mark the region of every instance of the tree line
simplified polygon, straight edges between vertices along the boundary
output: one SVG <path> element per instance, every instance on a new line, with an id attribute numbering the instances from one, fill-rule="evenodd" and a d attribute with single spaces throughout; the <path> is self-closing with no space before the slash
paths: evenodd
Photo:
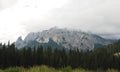
<path id="1" fill-rule="evenodd" d="M 95 70 L 99 68 L 100 69 L 106 69 L 110 68 L 119 69 L 120 65 L 120 54 L 119 56 L 120 48 L 120 41 L 119 41 L 114 44 L 108 45 L 109 46 L 104 46 L 100 48 L 95 48 L 94 50 L 90 51 L 89 50 L 85 51 L 81 51 L 77 49 L 78 50 L 65 50 L 64 48 L 58 49 L 57 48 L 53 49 L 52 48 L 48 46 L 48 48 L 43 48 L 43 46 L 36 47 L 32 48 L 22 48 L 20 49 L 16 48 L 14 44 L 0 44 L 0 68 L 14 67 L 18 66 L 29 67 L 41 65 L 45 65 L 50 66 L 56 68 L 63 68 L 67 66 L 71 66 L 73 68 L 82 68 Z M 115 53 L 119 53 L 117 54 L 115 56 Z"/>

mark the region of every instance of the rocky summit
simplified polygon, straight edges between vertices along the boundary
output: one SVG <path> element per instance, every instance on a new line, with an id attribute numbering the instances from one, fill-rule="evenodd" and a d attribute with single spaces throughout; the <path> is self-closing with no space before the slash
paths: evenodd
<path id="1" fill-rule="evenodd" d="M 72 49 L 87 50 L 92 50 L 97 47 L 110 44 L 114 42 L 113 40 L 105 39 L 95 34 L 85 32 L 74 30 L 55 28 L 57 27 L 53 28 L 52 28 L 48 30 L 45 30 L 41 32 L 32 32 L 27 35 L 23 41 L 22 38 L 23 37 L 19 37 L 15 43 L 15 45 L 17 48 L 30 47 L 37 47 L 41 45 L 45 47 L 48 47 L 49 46 L 53 48 L 61 48 Z"/>

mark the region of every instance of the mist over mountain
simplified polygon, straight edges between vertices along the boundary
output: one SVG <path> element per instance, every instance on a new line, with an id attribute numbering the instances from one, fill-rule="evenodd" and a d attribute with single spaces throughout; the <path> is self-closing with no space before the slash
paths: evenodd
<path id="1" fill-rule="evenodd" d="M 61 48 L 72 49 L 87 50 L 92 50 L 96 47 L 97 47 L 110 44 L 114 42 L 114 40 L 105 39 L 95 34 L 84 32 L 80 31 L 70 30 L 63 28 L 65 29 L 55 27 L 48 30 L 45 30 L 41 32 L 32 32 L 27 35 L 23 41 L 22 38 L 23 37 L 19 37 L 15 43 L 15 45 L 17 48 L 30 47 L 37 47 L 41 45 L 45 47 L 48 47 L 49 46 L 53 48 Z"/>

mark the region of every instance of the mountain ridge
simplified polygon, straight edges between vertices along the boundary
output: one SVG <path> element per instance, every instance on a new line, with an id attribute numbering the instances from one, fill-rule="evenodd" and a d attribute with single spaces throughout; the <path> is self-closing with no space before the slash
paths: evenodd
<path id="1" fill-rule="evenodd" d="M 110 44 L 114 42 L 113 40 L 105 39 L 95 34 L 85 32 L 73 30 L 69 30 L 65 28 L 64 29 L 55 27 L 48 30 L 45 30 L 41 32 L 32 32 L 27 35 L 23 41 L 21 37 L 19 37 L 15 43 L 15 46 L 18 48 L 26 47 L 30 45 L 30 47 L 32 47 L 31 45 L 36 46 L 45 44 L 46 46 L 46 44 L 51 46 L 52 47 L 53 47 L 55 48 L 58 44 L 58 47 L 63 47 L 69 49 L 77 49 L 77 48 L 81 50 L 87 50 L 85 49 L 92 50 L 96 47 L 99 46 L 107 45 Z M 52 40 L 53 42 L 53 44 L 54 42 L 56 46 L 54 47 L 54 46 L 54 43 L 53 45 L 48 41 Z M 38 45 L 33 45 L 36 43 L 38 43 Z"/>

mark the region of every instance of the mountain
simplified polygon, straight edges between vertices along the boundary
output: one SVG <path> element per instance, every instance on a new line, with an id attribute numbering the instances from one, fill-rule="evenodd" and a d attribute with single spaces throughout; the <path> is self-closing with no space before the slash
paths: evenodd
<path id="1" fill-rule="evenodd" d="M 37 33 L 32 32 L 27 35 L 23 41 L 21 37 L 19 37 L 15 43 L 15 45 L 17 48 L 28 47 L 34 47 L 39 46 L 41 45 L 45 47 L 50 46 L 53 48 L 60 48 L 73 49 L 77 49 L 77 48 L 81 50 L 85 50 L 87 49 L 92 50 L 93 48 L 101 46 L 110 44 L 114 42 L 113 40 L 105 39 L 97 35 L 93 34 L 80 31 L 78 31 L 65 29 L 55 28 L 57 27 L 53 28 L 52 28 L 48 30 L 45 30 L 41 32 L 35 32 Z"/>
<path id="2" fill-rule="evenodd" d="M 111 44 L 107 45 L 94 49 L 94 50 L 96 53 L 100 53 L 101 55 L 101 51 L 103 55 L 105 53 L 109 54 L 119 57 L 120 57 L 120 40 L 117 40 L 117 41 Z M 119 59 L 119 61 L 120 61 L 120 60 Z"/>

